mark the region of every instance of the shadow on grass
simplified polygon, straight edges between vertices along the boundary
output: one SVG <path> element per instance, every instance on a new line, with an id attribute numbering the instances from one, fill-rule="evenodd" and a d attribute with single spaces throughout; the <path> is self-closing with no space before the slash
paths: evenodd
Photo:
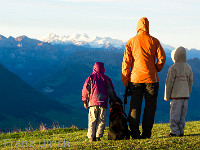
<path id="1" fill-rule="evenodd" d="M 190 135 L 178 136 L 172 136 L 164 135 L 156 138 L 167 138 L 178 137 L 182 138 L 180 137 L 188 137 L 192 136 L 190 137 L 195 136 L 200 136 L 200 134 L 188 134 Z"/>
<path id="2" fill-rule="evenodd" d="M 200 134 L 190 134 L 188 135 L 183 135 L 186 136 L 200 136 Z"/>

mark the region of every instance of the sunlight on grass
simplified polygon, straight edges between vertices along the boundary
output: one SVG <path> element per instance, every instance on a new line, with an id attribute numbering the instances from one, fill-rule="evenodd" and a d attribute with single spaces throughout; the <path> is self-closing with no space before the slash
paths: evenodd
<path id="1" fill-rule="evenodd" d="M 200 124 L 199 120 L 194 122 L 187 122 L 185 129 L 185 137 L 165 137 L 170 131 L 169 124 L 154 124 L 152 132 L 152 137 L 149 139 L 139 139 L 135 140 L 131 138 L 130 140 L 112 141 L 107 139 L 108 132 L 108 128 L 106 128 L 103 138 L 99 142 L 95 142 L 89 143 L 87 136 L 87 129 L 78 129 L 74 126 L 70 128 L 63 128 L 45 129 L 45 125 L 41 125 L 41 130 L 29 131 L 25 131 L 10 133 L 1 133 L 0 138 L 0 145 L 1 149 L 8 149 L 12 148 L 19 149 L 23 148 L 36 149 L 95 149 L 198 149 L 200 146 Z M 11 146 L 12 140 L 13 142 Z"/>

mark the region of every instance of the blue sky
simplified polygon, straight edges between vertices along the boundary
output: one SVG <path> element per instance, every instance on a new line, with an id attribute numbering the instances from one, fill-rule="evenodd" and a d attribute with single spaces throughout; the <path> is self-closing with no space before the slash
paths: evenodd
<path id="1" fill-rule="evenodd" d="M 163 43 L 176 47 L 183 46 L 189 49 L 192 48 L 200 49 L 200 14 L 199 10 L 200 4 L 200 0 L 139 0 L 141 1 L 135 0 L 0 0 L 0 33 L 6 37 L 11 36 L 16 37 L 22 35 L 26 35 L 31 38 L 40 38 L 46 36 L 50 33 L 54 33 L 60 35 L 65 35 L 77 33 L 86 33 L 92 36 L 96 35 L 104 37 L 108 36 L 126 41 L 130 38 L 136 35 L 136 27 L 138 20 L 142 17 L 148 17 L 150 24 L 150 34 L 158 39 Z"/>

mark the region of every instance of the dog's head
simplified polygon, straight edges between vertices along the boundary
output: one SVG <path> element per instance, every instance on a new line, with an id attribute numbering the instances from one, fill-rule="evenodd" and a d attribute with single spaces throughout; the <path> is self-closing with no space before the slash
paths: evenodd
<path id="1" fill-rule="evenodd" d="M 114 104 L 110 109 L 110 115 L 117 114 L 123 112 L 123 106 L 118 104 Z"/>
<path id="2" fill-rule="evenodd" d="M 111 105 L 110 110 L 110 117 L 113 118 L 113 116 L 120 114 L 121 114 L 125 113 L 123 112 L 123 108 L 121 99 L 117 98 L 115 102 Z"/>
<path id="3" fill-rule="evenodd" d="M 110 101 L 110 106 L 112 107 L 114 104 L 121 105 L 123 104 L 120 98 L 118 97 L 117 97 L 113 100 L 112 98 Z"/>

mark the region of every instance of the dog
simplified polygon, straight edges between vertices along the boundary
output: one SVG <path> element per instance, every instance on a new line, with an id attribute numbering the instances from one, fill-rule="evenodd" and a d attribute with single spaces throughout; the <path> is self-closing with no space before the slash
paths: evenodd
<path id="1" fill-rule="evenodd" d="M 120 98 L 117 98 L 115 102 L 110 104 L 111 108 L 110 108 L 109 125 L 108 140 L 117 140 L 130 139 L 130 131 L 128 130 L 127 119 L 125 112 L 123 110 L 122 102 Z"/>

